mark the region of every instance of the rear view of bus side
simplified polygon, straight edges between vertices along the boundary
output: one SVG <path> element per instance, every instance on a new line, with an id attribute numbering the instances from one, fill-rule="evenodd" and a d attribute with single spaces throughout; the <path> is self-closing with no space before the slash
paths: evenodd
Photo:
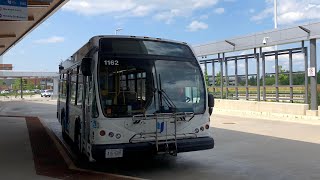
<path id="1" fill-rule="evenodd" d="M 208 95 L 200 66 L 190 47 L 185 43 L 167 40 L 130 36 L 95 36 L 73 55 L 59 66 L 60 74 L 59 95 L 57 115 L 62 127 L 62 133 L 64 138 L 72 142 L 77 152 L 85 156 L 91 161 L 132 156 L 139 154 L 145 155 L 168 154 L 177 155 L 177 153 L 210 149 L 214 148 L 214 141 L 209 130 L 210 126 L 209 118 L 214 104 L 213 95 Z"/>

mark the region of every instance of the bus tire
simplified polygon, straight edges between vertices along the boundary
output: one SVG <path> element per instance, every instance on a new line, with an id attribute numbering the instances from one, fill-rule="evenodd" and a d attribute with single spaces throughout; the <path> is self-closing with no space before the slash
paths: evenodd
<path id="1" fill-rule="evenodd" d="M 75 130 L 74 139 L 73 148 L 75 151 L 75 153 L 77 157 L 77 162 L 81 164 L 81 166 L 87 164 L 89 161 L 88 157 L 84 154 L 82 150 L 81 145 L 80 143 L 82 142 L 81 139 L 81 134 L 80 129 L 81 131 L 80 125 L 80 121 L 81 120 L 77 119 L 75 125 Z"/>

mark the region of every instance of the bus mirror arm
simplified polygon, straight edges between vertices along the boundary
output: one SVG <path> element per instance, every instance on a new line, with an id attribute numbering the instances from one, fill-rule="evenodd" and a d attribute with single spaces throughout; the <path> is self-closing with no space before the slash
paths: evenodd
<path id="1" fill-rule="evenodd" d="M 83 75 L 86 76 L 92 76 L 92 58 L 86 57 L 82 59 L 81 66 L 81 70 Z"/>

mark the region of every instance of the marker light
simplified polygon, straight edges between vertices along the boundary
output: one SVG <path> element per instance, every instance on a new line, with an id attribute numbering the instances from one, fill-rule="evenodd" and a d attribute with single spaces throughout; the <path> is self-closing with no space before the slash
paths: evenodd
<path id="1" fill-rule="evenodd" d="M 109 137 L 114 137 L 114 133 L 112 132 L 110 132 L 109 135 Z"/>
<path id="2" fill-rule="evenodd" d="M 199 130 L 204 131 L 204 127 L 203 126 L 199 128 L 201 129 Z"/>
<path id="3" fill-rule="evenodd" d="M 121 138 L 121 134 L 117 133 L 119 134 L 116 134 L 116 138 L 119 139 Z"/>
<path id="4" fill-rule="evenodd" d="M 195 130 L 195 133 L 199 133 L 199 129 L 197 127 Z"/>
<path id="5" fill-rule="evenodd" d="M 210 127 L 207 123 L 205 126 L 206 129 L 209 129 Z"/>
<path id="6" fill-rule="evenodd" d="M 103 130 L 100 131 L 100 136 L 105 136 L 106 132 Z"/>

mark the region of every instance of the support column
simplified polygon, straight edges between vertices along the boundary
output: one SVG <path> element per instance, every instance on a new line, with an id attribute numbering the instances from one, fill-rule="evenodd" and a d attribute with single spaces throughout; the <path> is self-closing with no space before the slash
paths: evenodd
<path id="1" fill-rule="evenodd" d="M 213 90 L 213 94 L 215 94 L 215 62 L 216 61 L 212 60 L 212 82 Z"/>
<path id="2" fill-rule="evenodd" d="M 293 103 L 293 73 L 292 75 L 293 71 L 292 56 L 292 50 L 290 50 L 289 53 L 289 76 L 290 92 L 290 102 Z"/>
<path id="3" fill-rule="evenodd" d="M 238 60 L 236 56 L 235 58 L 235 84 L 236 88 L 235 86 L 236 99 L 239 100 L 239 92 L 238 89 L 239 91 L 238 84 Z"/>
<path id="4" fill-rule="evenodd" d="M 276 88 L 275 86 L 276 90 L 276 101 L 279 102 L 279 70 L 278 55 L 278 51 L 276 51 L 275 54 L 275 84 Z"/>
<path id="5" fill-rule="evenodd" d="M 53 96 L 54 98 L 58 97 L 58 89 L 59 85 L 58 87 L 59 83 L 59 79 L 57 78 L 53 78 Z"/>
<path id="6" fill-rule="evenodd" d="M 248 79 L 248 56 L 246 56 L 245 59 L 245 71 L 246 85 L 246 100 L 249 100 L 249 94 Z"/>
<path id="7" fill-rule="evenodd" d="M 265 76 L 266 78 L 265 65 L 265 56 L 262 52 L 261 54 L 262 58 L 262 74 L 263 88 L 263 100 L 266 101 L 266 83 Z"/>
<path id="8" fill-rule="evenodd" d="M 222 63 L 223 59 L 220 58 L 220 54 L 218 54 L 218 56 L 220 63 L 220 85 L 221 91 L 220 89 L 221 99 L 223 99 L 223 61 Z"/>
<path id="9" fill-rule="evenodd" d="M 306 104 L 310 103 L 308 101 L 309 94 L 308 96 L 309 89 L 308 91 L 308 73 L 307 75 L 308 69 L 308 52 L 304 46 L 304 41 L 302 41 L 302 47 L 304 58 L 305 66 L 304 64 L 305 68 L 305 92 L 304 90 L 305 94 L 304 103 Z"/>
<path id="10" fill-rule="evenodd" d="M 20 91 L 21 99 L 23 99 L 23 80 L 21 76 L 20 81 Z"/>
<path id="11" fill-rule="evenodd" d="M 48 81 L 47 83 L 47 78 L 45 78 L 45 89 L 48 89 L 47 85 Z"/>
<path id="12" fill-rule="evenodd" d="M 318 110 L 317 94 L 317 71 L 316 54 L 316 39 L 311 39 L 310 42 L 310 68 L 315 68 L 315 71 L 316 75 L 314 77 L 310 77 L 310 81 L 311 87 L 310 85 L 311 97 L 311 110 Z"/>
<path id="13" fill-rule="evenodd" d="M 256 55 L 254 55 L 256 59 L 256 60 L 257 65 L 256 63 L 257 70 L 257 101 L 260 101 L 260 66 L 259 55 L 257 55 L 256 48 L 254 50 L 254 54 Z M 262 50 L 262 49 L 261 47 L 260 50 L 260 54 Z"/>
<path id="14" fill-rule="evenodd" d="M 229 97 L 228 90 L 229 92 L 229 85 L 228 70 L 228 62 L 226 58 L 224 56 L 225 68 L 225 74 L 226 88 L 226 99 L 230 98 Z"/>

